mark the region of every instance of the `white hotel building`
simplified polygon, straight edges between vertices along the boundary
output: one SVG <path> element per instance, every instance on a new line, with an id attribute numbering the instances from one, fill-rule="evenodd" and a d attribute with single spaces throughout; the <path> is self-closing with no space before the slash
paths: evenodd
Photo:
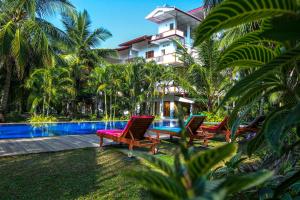
<path id="1" fill-rule="evenodd" d="M 179 66 L 182 64 L 176 52 L 177 47 L 174 41 L 174 39 L 178 40 L 188 48 L 191 54 L 193 53 L 192 44 L 193 46 L 192 32 L 205 16 L 205 9 L 202 7 L 186 12 L 174 7 L 166 6 L 158 7 L 145 18 L 158 25 L 158 32 L 154 35 L 145 35 L 120 44 L 117 49 L 119 56 L 115 62 L 120 63 L 124 63 L 129 62 L 133 59 L 139 57 L 143 58 L 147 61 L 154 61 L 158 64 L 174 66 Z M 155 114 L 159 115 L 163 118 L 173 118 L 176 105 L 180 103 L 182 106 L 187 108 L 187 114 L 191 114 L 193 111 L 194 100 L 187 98 L 185 92 L 179 87 L 171 86 L 166 89 L 163 99 L 152 100 L 155 110 Z"/>

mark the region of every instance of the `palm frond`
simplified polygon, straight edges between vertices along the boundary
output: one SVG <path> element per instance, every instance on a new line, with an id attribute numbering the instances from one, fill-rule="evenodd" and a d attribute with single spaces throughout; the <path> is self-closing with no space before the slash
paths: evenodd
<path id="1" fill-rule="evenodd" d="M 237 26 L 237 25 L 253 21 L 258 20 L 272 16 L 276 16 L 285 14 L 292 15 L 296 15 L 297 4 L 295 0 L 276 0 L 278 1 L 270 0 L 261 1 L 259 0 L 242 0 L 238 1 L 234 0 L 226 0 L 212 10 L 211 12 L 198 27 L 196 30 L 196 36 L 194 46 L 197 46 L 202 43 L 205 39 L 209 38 L 212 34 L 227 28 Z"/>
<path id="2" fill-rule="evenodd" d="M 270 62 L 243 79 L 236 84 L 235 84 L 233 88 L 231 88 L 224 98 L 222 102 L 222 104 L 229 100 L 230 98 L 234 96 L 238 96 L 245 91 L 251 86 L 266 76 L 279 68 L 283 67 L 294 61 L 298 58 L 300 57 L 300 46 L 299 46 L 292 49 L 281 55 L 276 57 Z"/>
<path id="3" fill-rule="evenodd" d="M 188 165 L 188 169 L 189 173 L 190 174 L 192 179 L 195 180 L 200 177 L 205 175 L 206 174 L 219 163 L 224 160 L 229 159 L 235 154 L 237 149 L 237 145 L 233 143 L 232 143 L 217 148 L 208 150 L 204 152 L 200 152 L 195 154 L 196 155 L 192 155 L 191 160 Z"/>
<path id="4" fill-rule="evenodd" d="M 273 59 L 276 55 L 274 51 L 269 48 L 265 47 L 261 45 L 253 45 L 249 44 L 247 45 L 241 45 L 234 48 L 222 55 L 219 62 L 220 63 L 219 68 L 220 70 L 225 68 L 234 66 L 237 67 L 241 66 L 242 67 L 259 67 L 266 64 L 267 63 Z"/>
<path id="5" fill-rule="evenodd" d="M 180 185 L 175 181 L 169 177 L 165 176 L 160 173 L 153 171 L 147 171 L 149 172 L 143 171 L 138 171 L 134 172 L 128 172 L 128 175 L 135 178 L 144 185 L 150 190 L 154 193 L 159 195 L 162 197 L 169 199 L 181 199 L 187 197 L 186 191 L 185 191 L 181 185 Z"/>

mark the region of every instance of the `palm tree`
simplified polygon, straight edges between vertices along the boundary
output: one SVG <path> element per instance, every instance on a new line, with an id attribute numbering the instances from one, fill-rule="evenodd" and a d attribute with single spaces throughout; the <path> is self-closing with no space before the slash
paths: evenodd
<path id="1" fill-rule="evenodd" d="M 230 76 L 225 72 L 217 72 L 218 63 L 218 59 L 220 56 L 219 41 L 210 38 L 201 44 L 197 49 L 197 53 L 196 60 L 190 53 L 186 47 L 177 41 L 177 51 L 186 69 L 183 73 L 185 74 L 175 78 L 181 83 L 182 87 L 190 91 L 198 101 L 202 103 L 210 113 L 212 111 L 217 107 L 219 103 L 219 99 L 224 93 L 225 85 L 229 84 Z"/>
<path id="2" fill-rule="evenodd" d="M 31 67 L 38 66 L 48 66 L 51 57 L 54 53 L 54 49 L 52 45 L 52 41 L 68 42 L 66 35 L 60 30 L 55 27 L 45 19 L 48 16 L 59 12 L 73 9 L 73 7 L 68 0 L 50 0 L 46 1 L 42 0 L 3 0 L 0 4 L 0 9 L 1 13 L 0 18 L 0 58 L 2 67 L 4 68 L 5 77 L 0 109 L 0 113 L 7 112 L 7 104 L 11 88 L 11 81 L 13 73 L 16 72 L 16 77 L 22 79 L 25 72 L 28 72 Z"/>
<path id="3" fill-rule="evenodd" d="M 131 102 L 129 106 L 129 110 L 131 115 L 136 114 L 136 110 L 139 104 L 143 102 L 144 100 L 144 92 L 146 88 L 146 82 L 143 78 L 145 75 L 145 60 L 140 58 L 137 58 L 127 65 L 125 69 L 125 79 L 126 87 L 128 90 L 126 96 L 128 96 L 128 102 Z"/>
<path id="4" fill-rule="evenodd" d="M 79 102 L 81 97 L 84 97 L 84 93 L 83 88 L 87 84 L 88 76 L 93 68 L 94 68 L 100 64 L 105 62 L 104 58 L 111 55 L 115 54 L 115 50 L 105 49 L 97 49 L 101 42 L 107 39 L 112 36 L 110 32 L 103 28 L 98 28 L 94 30 L 90 30 L 91 22 L 88 12 L 85 9 L 83 12 L 79 12 L 75 13 L 68 12 L 64 13 L 62 21 L 69 37 L 72 43 L 72 47 L 65 50 L 64 56 L 69 63 L 72 69 L 72 75 L 74 79 L 75 83 L 76 95 L 76 101 Z"/>
<path id="5" fill-rule="evenodd" d="M 104 109 L 105 119 L 108 119 L 107 94 L 107 89 L 108 85 L 107 78 L 110 76 L 107 76 L 107 66 L 104 66 L 100 67 L 95 67 L 92 71 L 89 78 L 89 85 L 91 89 L 92 87 L 92 91 L 96 93 L 97 101 L 98 102 L 97 109 L 98 107 L 99 108 L 100 100 L 101 93 L 103 92 L 104 96 Z M 98 109 L 97 113 L 100 110 Z M 96 114 L 99 116 L 99 113 Z"/>
<path id="6" fill-rule="evenodd" d="M 25 87 L 31 90 L 31 94 L 30 94 L 29 98 L 31 105 L 31 110 L 35 115 L 40 105 L 42 106 L 42 114 L 48 116 L 50 111 L 51 105 L 56 105 L 62 102 L 63 98 L 64 99 L 70 98 L 73 94 L 74 96 L 73 82 L 70 76 L 70 72 L 67 68 L 51 66 L 46 68 L 35 69 L 26 82 Z"/>

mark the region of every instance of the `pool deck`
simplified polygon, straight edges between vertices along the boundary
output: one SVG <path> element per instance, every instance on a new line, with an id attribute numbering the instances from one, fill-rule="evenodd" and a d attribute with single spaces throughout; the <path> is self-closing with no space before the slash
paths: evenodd
<path id="1" fill-rule="evenodd" d="M 53 152 L 68 150 L 85 148 L 92 147 L 99 147 L 99 137 L 94 134 L 90 134 L 86 135 L 70 135 L 66 136 L 48 137 L 33 138 L 19 139 L 6 139 L 0 140 L 0 157 L 9 156 L 14 156 L 21 155 L 38 153 Z M 109 145 L 115 143 L 110 140 L 104 139 L 104 145 Z M 162 134 L 161 139 L 166 138 L 170 136 Z M 149 133 L 153 138 L 157 135 Z"/>
<path id="2" fill-rule="evenodd" d="M 31 138 L 27 139 L 8 139 L 0 140 L 0 157 L 7 156 L 11 156 L 27 154 L 38 153 L 49 152 L 53 152 L 67 150 L 84 148 L 91 147 L 99 147 L 99 137 L 93 134 L 89 135 L 73 135 L 54 137 Z M 104 144 L 108 145 L 112 141 L 105 140 Z"/>

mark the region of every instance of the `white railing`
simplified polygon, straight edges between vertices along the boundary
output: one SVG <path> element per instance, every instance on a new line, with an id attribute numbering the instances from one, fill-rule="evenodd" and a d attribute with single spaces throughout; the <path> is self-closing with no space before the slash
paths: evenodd
<path id="1" fill-rule="evenodd" d="M 184 32 L 180 30 L 176 29 L 172 30 L 171 30 L 161 33 L 157 34 L 153 36 L 152 35 L 152 40 L 157 40 L 171 36 L 177 35 L 178 36 L 184 37 Z"/>
<path id="2" fill-rule="evenodd" d="M 172 54 L 168 54 L 161 56 L 155 57 L 146 59 L 147 62 L 154 61 L 158 64 L 170 64 L 181 63 L 181 61 L 179 59 L 178 55 L 175 53 L 170 53 Z"/>

